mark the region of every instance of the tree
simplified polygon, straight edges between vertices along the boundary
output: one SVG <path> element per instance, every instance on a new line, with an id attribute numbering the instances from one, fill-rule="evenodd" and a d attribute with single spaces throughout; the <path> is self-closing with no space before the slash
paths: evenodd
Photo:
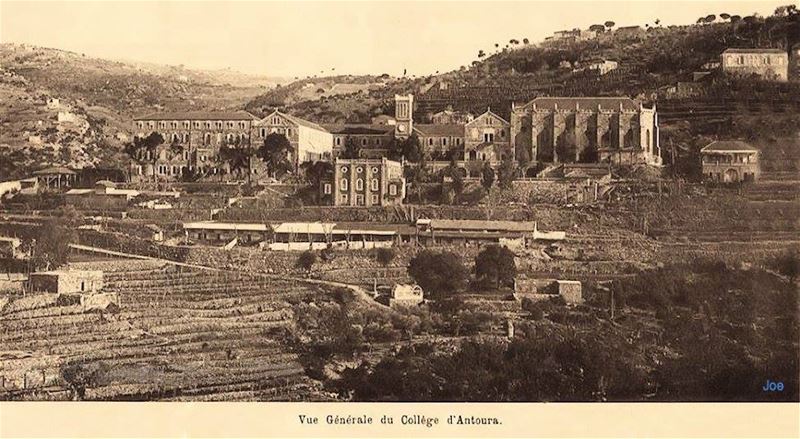
<path id="1" fill-rule="evenodd" d="M 770 266 L 775 269 L 779 273 L 788 277 L 790 283 L 794 283 L 800 271 L 800 250 L 794 249 L 776 257 L 771 261 Z"/>
<path id="2" fill-rule="evenodd" d="M 731 17 L 731 15 L 727 13 L 722 13 L 718 15 L 721 17 L 720 18 L 724 20 L 729 20 Z"/>
<path id="3" fill-rule="evenodd" d="M 37 269 L 49 270 L 54 269 L 66 264 L 70 250 L 69 245 L 77 241 L 76 226 L 70 219 L 60 218 L 52 218 L 43 224 L 33 245 L 32 256 L 32 262 Z"/>
<path id="4" fill-rule="evenodd" d="M 143 163 L 144 157 L 146 153 L 149 153 L 153 168 L 153 176 L 155 180 L 157 175 L 156 168 L 158 157 L 158 147 L 164 143 L 164 139 L 162 135 L 156 132 L 152 132 L 144 138 L 134 137 L 133 142 L 129 143 L 125 146 L 125 151 L 130 157 L 138 162 Z"/>
<path id="5" fill-rule="evenodd" d="M 704 22 L 707 23 L 712 23 L 716 20 L 716 16 L 713 14 L 709 14 L 704 18 Z"/>
<path id="6" fill-rule="evenodd" d="M 600 33 L 604 32 L 606 28 L 604 25 L 600 24 L 594 24 L 589 27 L 589 30 L 592 31 L 599 33 Z"/>
<path id="7" fill-rule="evenodd" d="M 523 44 L 528 45 L 529 43 L 529 39 L 527 38 L 523 38 Z"/>
<path id="8" fill-rule="evenodd" d="M 467 280 L 467 270 L 461 260 L 460 256 L 451 252 L 437 252 L 430 250 L 424 250 L 412 258 L 407 269 L 408 273 L 415 282 L 421 286 L 426 293 L 432 297 L 441 299 L 464 288 Z"/>
<path id="9" fill-rule="evenodd" d="M 480 252 L 475 258 L 475 271 L 476 279 L 481 282 L 484 286 L 492 285 L 496 288 L 503 286 L 513 286 L 515 275 L 516 277 L 516 266 L 513 253 L 508 248 L 497 245 L 489 245 Z"/>
<path id="10" fill-rule="evenodd" d="M 308 162 L 301 165 L 305 171 L 305 176 L 313 191 L 315 203 L 320 204 L 320 196 L 323 182 L 331 181 L 331 177 L 334 173 L 333 164 L 326 161 L 317 161 L 312 163 Z"/>
<path id="11" fill-rule="evenodd" d="M 488 194 L 494 182 L 495 178 L 495 174 L 489 163 L 485 162 L 482 169 L 481 174 L 481 184 Z"/>
<path id="12" fill-rule="evenodd" d="M 263 145 L 257 150 L 257 156 L 263 160 L 267 165 L 268 172 L 275 178 L 291 170 L 292 166 L 289 158 L 292 150 L 291 143 L 285 135 L 278 133 L 271 133 L 265 139 Z"/>
<path id="13" fill-rule="evenodd" d="M 615 22 L 609 20 L 604 23 L 604 26 L 609 29 L 609 30 L 615 26 Z"/>
<path id="14" fill-rule="evenodd" d="M 227 145 L 223 145 L 219 148 L 218 155 L 219 160 L 227 165 L 231 173 L 243 170 L 247 171 L 249 181 L 251 172 L 250 171 L 251 158 L 254 152 L 248 147 L 231 147 Z"/>
<path id="15" fill-rule="evenodd" d="M 359 144 L 355 140 L 354 138 L 348 137 L 345 143 L 344 149 L 342 152 L 341 157 L 345 159 L 355 159 L 360 158 L 360 152 L 361 148 Z"/>
<path id="16" fill-rule="evenodd" d="M 307 250 L 300 254 L 297 259 L 295 264 L 295 268 L 303 269 L 308 273 L 310 272 L 317 259 L 317 256 L 315 252 L 311 250 Z"/>
<path id="17" fill-rule="evenodd" d="M 451 158 L 451 162 L 447 169 L 447 174 L 451 180 L 451 187 L 454 192 L 454 201 L 458 200 L 462 194 L 465 187 L 464 178 L 460 170 L 457 165 L 455 158 Z"/>
<path id="18" fill-rule="evenodd" d="M 497 176 L 499 186 L 504 189 L 510 189 L 516 176 L 516 165 L 513 159 L 509 157 L 504 159 L 498 169 Z"/>
<path id="19" fill-rule="evenodd" d="M 391 248 L 376 248 L 375 253 L 376 260 L 385 270 L 388 266 L 394 259 L 396 255 L 394 250 Z"/>

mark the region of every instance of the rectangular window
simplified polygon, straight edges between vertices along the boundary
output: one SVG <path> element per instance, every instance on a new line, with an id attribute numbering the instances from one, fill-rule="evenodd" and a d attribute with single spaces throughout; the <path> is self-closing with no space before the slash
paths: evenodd
<path id="1" fill-rule="evenodd" d="M 397 189 L 396 185 L 392 184 L 393 185 L 389 185 L 389 191 L 390 195 L 394 196 L 397 195 Z"/>
<path id="2" fill-rule="evenodd" d="M 378 195 L 372 195 L 371 198 L 371 203 L 374 204 L 378 204 L 379 200 L 379 199 Z"/>
<path id="3" fill-rule="evenodd" d="M 492 133 L 484 133 L 484 142 L 489 143 L 493 142 L 494 134 Z"/>
<path id="4" fill-rule="evenodd" d="M 441 142 L 442 146 L 447 146 L 447 138 L 442 138 Z"/>
<path id="5" fill-rule="evenodd" d="M 324 194 L 329 195 L 327 194 L 331 194 L 331 185 L 330 183 L 326 183 L 325 185 L 324 183 Z"/>
<path id="6" fill-rule="evenodd" d="M 367 144 L 367 139 L 365 138 L 363 138 L 361 142 L 362 144 L 362 146 L 366 146 Z"/>
<path id="7" fill-rule="evenodd" d="M 342 194 L 341 197 L 341 202 L 346 204 L 347 203 L 349 202 L 349 199 L 347 194 Z"/>

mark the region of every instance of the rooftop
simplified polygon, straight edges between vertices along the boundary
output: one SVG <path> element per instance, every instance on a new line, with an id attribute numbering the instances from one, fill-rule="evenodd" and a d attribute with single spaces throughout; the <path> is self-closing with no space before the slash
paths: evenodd
<path id="1" fill-rule="evenodd" d="M 228 121 L 233 120 L 258 120 L 257 117 L 246 111 L 228 111 L 224 112 L 206 111 L 192 111 L 188 112 L 168 112 L 156 113 L 145 116 L 134 118 L 137 121 L 164 120 L 224 120 Z"/>
<path id="2" fill-rule="evenodd" d="M 430 219 L 430 225 L 432 229 L 445 229 L 471 231 L 485 230 L 490 231 L 530 232 L 536 231 L 536 223 L 524 221 L 503 221 L 481 220 L 458 220 Z"/>
<path id="3" fill-rule="evenodd" d="M 309 128 L 321 131 L 328 132 L 325 128 L 318 124 L 300 118 L 286 113 L 281 112 L 276 110 L 272 113 L 261 120 L 262 121 L 268 120 L 273 115 L 277 114 L 279 116 L 283 117 L 293 123 L 299 126 L 303 126 Z"/>
<path id="4" fill-rule="evenodd" d="M 464 137 L 464 126 L 457 124 L 415 124 L 414 129 L 424 136 L 441 136 Z"/>
<path id="5" fill-rule="evenodd" d="M 321 126 L 333 134 L 356 135 L 385 135 L 394 133 L 395 125 L 365 124 L 326 124 Z"/>
<path id="6" fill-rule="evenodd" d="M 767 48 L 729 48 L 722 52 L 725 53 L 741 53 L 762 54 L 766 53 L 777 54 L 786 54 L 786 51 L 781 49 Z"/>
<path id="7" fill-rule="evenodd" d="M 211 221 L 201 221 L 199 222 L 183 223 L 183 229 L 208 230 L 230 230 L 253 231 L 269 231 L 267 224 L 253 223 L 226 223 Z"/>
<path id="8" fill-rule="evenodd" d="M 758 150 L 746 142 L 735 140 L 727 140 L 725 141 L 716 141 L 712 142 L 701 149 L 701 152 L 758 152 Z"/>
<path id="9" fill-rule="evenodd" d="M 33 172 L 34 175 L 53 175 L 60 174 L 75 175 L 76 173 L 72 170 L 68 168 L 61 166 L 53 166 L 38 170 Z"/>
<path id="10" fill-rule="evenodd" d="M 610 110 L 617 110 L 621 107 L 626 110 L 639 110 L 639 103 L 628 97 L 539 97 L 524 105 L 535 105 L 537 109 L 546 109 L 553 110 L 557 107 L 561 109 L 573 109 L 577 107 L 585 109 L 596 109 L 598 108 Z"/>

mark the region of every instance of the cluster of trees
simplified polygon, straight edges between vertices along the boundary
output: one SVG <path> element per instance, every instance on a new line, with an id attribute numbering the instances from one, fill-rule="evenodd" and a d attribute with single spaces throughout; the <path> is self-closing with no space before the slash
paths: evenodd
<path id="1" fill-rule="evenodd" d="M 332 386 L 359 401 L 613 401 L 640 400 L 669 401 L 798 401 L 800 387 L 797 351 L 799 337 L 796 285 L 765 271 L 733 269 L 720 262 L 699 260 L 692 263 L 655 270 L 617 281 L 608 290 L 591 288 L 587 291 L 589 303 L 573 311 L 549 309 L 546 318 L 557 324 L 518 324 L 520 335 L 508 343 L 468 340 L 452 352 L 428 345 L 406 348 L 373 364 L 367 362 L 345 371 Z M 627 307 L 655 312 L 656 326 L 651 317 L 640 321 L 641 312 L 625 313 L 624 321 L 608 326 L 605 311 L 613 298 L 619 310 Z M 784 383 L 785 392 L 763 392 L 762 387 L 767 378 Z M 564 319 L 564 313 L 572 313 L 572 319 Z M 630 343 L 633 333 L 638 342 Z"/>
<path id="2" fill-rule="evenodd" d="M 249 178 L 253 158 L 261 159 L 265 163 L 268 173 L 275 178 L 280 178 L 293 170 L 291 159 L 292 149 L 290 141 L 285 135 L 278 133 L 270 133 L 257 148 L 253 148 L 238 141 L 230 144 L 224 144 L 218 149 L 217 162 L 227 167 L 230 172 L 246 172 Z M 149 163 L 155 168 L 164 147 L 168 148 L 172 156 L 180 155 L 183 151 L 183 146 L 178 142 L 173 142 L 167 145 L 163 136 L 156 132 L 152 132 L 148 136 L 141 138 L 137 136 L 129 143 L 125 145 L 124 151 L 131 158 L 141 163 L 145 163 L 146 157 L 150 157 Z M 200 169 L 193 172 L 188 172 L 184 175 L 185 179 L 195 180 L 205 175 Z"/>
<path id="3" fill-rule="evenodd" d="M 412 258 L 407 269 L 408 273 L 415 282 L 422 287 L 428 297 L 434 299 L 446 299 L 464 290 L 470 283 L 469 271 L 464 264 L 460 255 L 447 251 L 424 250 Z M 475 287 L 485 289 L 509 287 L 513 287 L 516 270 L 515 254 L 508 248 L 496 245 L 488 245 L 475 258 L 474 270 L 475 278 Z"/>

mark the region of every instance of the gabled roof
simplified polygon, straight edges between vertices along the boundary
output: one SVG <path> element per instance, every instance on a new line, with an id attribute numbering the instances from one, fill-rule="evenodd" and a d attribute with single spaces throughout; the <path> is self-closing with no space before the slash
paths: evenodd
<path id="1" fill-rule="evenodd" d="M 317 124 L 300 118 L 292 115 L 275 110 L 263 119 L 259 120 L 259 124 L 265 123 L 271 116 L 277 115 L 286 119 L 298 126 L 302 126 L 324 132 L 329 132 L 325 128 Z"/>
<path id="2" fill-rule="evenodd" d="M 557 104 L 559 109 L 575 109 L 576 105 L 583 109 L 597 109 L 599 105 L 600 109 L 614 110 L 618 110 L 621 104 L 623 109 L 628 110 L 635 110 L 639 109 L 639 103 L 628 97 L 538 97 L 524 105 L 527 106 L 535 104 L 538 109 L 546 109 L 553 110 Z"/>
<path id="3" fill-rule="evenodd" d="M 156 120 L 222 120 L 229 121 L 234 120 L 238 121 L 245 120 L 258 120 L 257 117 L 246 111 L 191 111 L 189 112 L 166 112 L 156 113 L 145 116 L 133 118 L 135 121 Z"/>
<path id="4" fill-rule="evenodd" d="M 464 126 L 456 124 L 415 124 L 414 129 L 424 136 L 441 136 L 464 137 Z"/>
<path id="5" fill-rule="evenodd" d="M 702 148 L 700 152 L 758 152 L 758 150 L 745 142 L 736 140 L 729 140 L 725 141 L 714 141 Z"/>
<path id="6" fill-rule="evenodd" d="M 766 53 L 777 54 L 786 54 L 787 52 L 781 49 L 767 48 L 729 48 L 721 53 L 738 53 L 761 54 Z"/>
<path id="7" fill-rule="evenodd" d="M 509 122 L 495 113 L 490 110 L 492 109 L 488 108 L 487 107 L 487 111 L 476 117 L 471 121 L 466 124 L 466 125 L 470 125 L 479 121 L 482 117 L 486 116 L 493 117 L 501 121 L 505 124 L 509 124 Z"/>
<path id="8" fill-rule="evenodd" d="M 395 125 L 365 124 L 327 124 L 322 125 L 325 129 L 334 134 L 351 135 L 379 135 L 394 134 Z"/>

